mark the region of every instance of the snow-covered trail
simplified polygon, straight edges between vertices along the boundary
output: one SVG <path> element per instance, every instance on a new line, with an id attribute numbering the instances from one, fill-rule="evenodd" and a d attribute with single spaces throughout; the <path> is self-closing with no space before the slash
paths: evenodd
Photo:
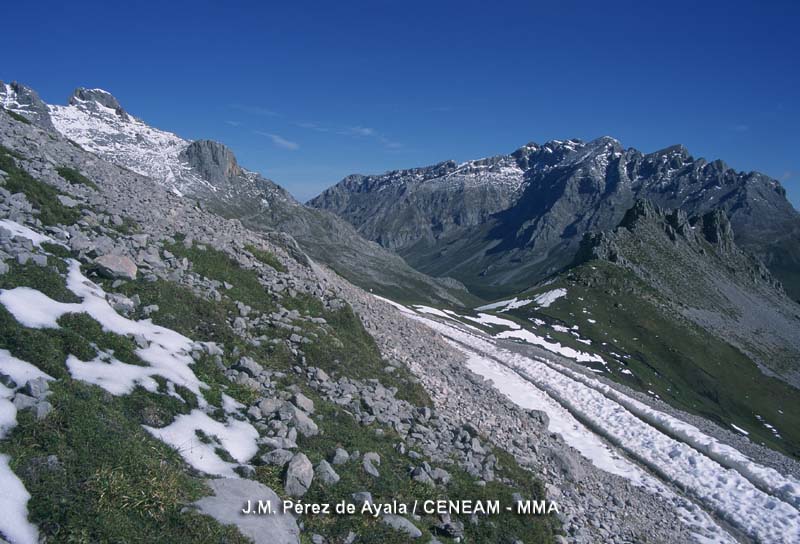
<path id="1" fill-rule="evenodd" d="M 692 509 L 690 500 L 698 502 L 759 542 L 772 543 L 800 542 L 800 514 L 794 505 L 798 489 L 794 480 L 788 479 L 771 469 L 759 466 L 731 448 L 721 445 L 695 428 L 645 405 L 597 381 L 565 368 L 551 361 L 536 360 L 498 347 L 491 339 L 460 327 L 454 322 L 445 323 L 408 312 L 415 318 L 446 336 L 468 355 L 471 370 L 495 381 L 495 386 L 521 405 L 530 408 L 531 400 L 539 397 L 539 409 L 557 416 L 556 423 L 568 421 L 572 435 L 564 438 L 600 468 L 618 474 L 671 500 L 680 509 L 680 503 L 665 495 L 663 484 L 654 485 L 653 478 L 625 459 L 610 452 L 611 448 L 592 434 L 597 433 L 657 475 L 686 491 L 690 512 L 697 518 L 699 508 Z M 698 541 L 725 541 L 727 536 L 707 515 L 705 520 L 686 521 L 694 530 L 699 526 L 704 529 L 697 533 Z M 554 410 L 553 404 L 559 405 L 563 411 Z M 545 393 L 551 402 L 540 399 Z M 565 420 L 565 411 L 573 421 Z M 726 461 L 724 466 L 714 458 Z"/>

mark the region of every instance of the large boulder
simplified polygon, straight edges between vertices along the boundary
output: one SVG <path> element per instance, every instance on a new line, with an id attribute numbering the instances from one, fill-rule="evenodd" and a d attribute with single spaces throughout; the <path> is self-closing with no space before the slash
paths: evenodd
<path id="1" fill-rule="evenodd" d="M 129 257 L 120 255 L 109 255 L 103 255 L 95 259 L 94 264 L 99 274 L 105 277 L 113 279 L 126 279 L 135 280 L 137 275 L 138 269 L 135 263 Z"/>
<path id="2" fill-rule="evenodd" d="M 281 511 L 281 499 L 268 487 L 258 482 L 245 479 L 213 479 L 206 482 L 215 495 L 200 499 L 193 505 L 202 513 L 210 516 L 225 525 L 234 525 L 240 533 L 249 538 L 256 544 L 299 544 L 299 529 L 294 517 Z M 268 501 L 271 505 L 273 514 L 267 515 L 243 514 L 242 509 L 247 508 L 248 501 Z"/>

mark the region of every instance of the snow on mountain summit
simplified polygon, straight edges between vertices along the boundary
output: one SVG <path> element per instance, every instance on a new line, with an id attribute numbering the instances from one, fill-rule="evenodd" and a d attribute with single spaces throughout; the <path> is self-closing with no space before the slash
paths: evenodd
<path id="1" fill-rule="evenodd" d="M 210 184 L 195 173 L 190 166 L 180 159 L 180 153 L 192 143 L 172 133 L 157 129 L 126 113 L 114 96 L 105 90 L 78 88 L 70 98 L 67 106 L 49 105 L 50 118 L 57 130 L 86 149 L 133 171 L 163 183 L 179 194 L 183 194 L 194 185 L 201 184 L 212 188 Z"/>

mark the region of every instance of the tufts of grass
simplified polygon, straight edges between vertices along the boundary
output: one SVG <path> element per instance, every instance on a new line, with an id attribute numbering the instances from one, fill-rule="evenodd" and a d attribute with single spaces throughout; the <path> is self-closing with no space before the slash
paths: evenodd
<path id="1" fill-rule="evenodd" d="M 5 181 L 5 188 L 12 193 L 24 193 L 29 202 L 39 210 L 39 219 L 46 225 L 64 224 L 69 225 L 74 223 L 80 218 L 80 212 L 76 209 L 64 207 L 57 198 L 59 194 L 55 188 L 34 178 L 21 168 L 17 166 L 15 159 L 20 157 L 4 147 L 0 146 L 0 168 L 9 174 Z"/>
<path id="2" fill-rule="evenodd" d="M 59 273 L 59 266 L 63 266 L 63 261 L 54 257 L 49 257 L 47 267 L 41 267 L 32 263 L 21 265 L 14 261 L 9 261 L 9 271 L 5 274 L 0 276 L 0 289 L 12 289 L 16 287 L 28 287 L 38 290 L 56 301 L 68 303 L 80 302 L 79 298 L 66 288 L 66 283 Z"/>
<path id="3" fill-rule="evenodd" d="M 73 333 L 80 336 L 101 350 L 112 353 L 116 359 L 128 364 L 140 366 L 149 366 L 134 353 L 138 347 L 132 338 L 105 331 L 97 320 L 84 313 L 72 313 L 63 315 L 58 321 L 59 326 L 67 333 Z"/>
<path id="4" fill-rule="evenodd" d="M 360 380 L 377 379 L 386 387 L 397 387 L 398 391 L 396 396 L 417 406 L 431 406 L 430 398 L 422 387 L 405 367 L 396 368 L 391 374 L 385 371 L 386 363 L 381 357 L 380 352 L 374 340 L 364 328 L 360 320 L 349 306 L 333 311 L 326 311 L 322 313 L 328 324 L 336 341 L 328 336 L 322 336 L 303 347 L 309 363 L 328 372 L 333 372 Z"/>
<path id="5" fill-rule="evenodd" d="M 62 166 L 55 169 L 57 170 L 58 174 L 68 182 L 72 184 L 77 184 L 86 186 L 96 190 L 100 188 L 92 181 L 75 169 L 70 167 Z"/>
<path id="6" fill-rule="evenodd" d="M 178 243 L 166 248 L 178 257 L 186 257 L 192 264 L 193 271 L 207 278 L 230 284 L 234 287 L 224 293 L 231 299 L 242 301 L 256 309 L 265 312 L 274 311 L 277 307 L 273 299 L 261 284 L 255 271 L 245 269 L 224 252 L 208 247 L 201 249 L 197 245 L 187 248 L 182 244 Z"/>
<path id="7" fill-rule="evenodd" d="M 197 514 L 182 513 L 183 506 L 207 493 L 202 481 L 190 475 L 177 452 L 148 435 L 128 414 L 127 397 L 112 397 L 97 387 L 70 380 L 54 382 L 50 399 L 55 409 L 46 420 L 36 422 L 29 412 L 19 413 L 19 424 L 5 442 L 0 442 L 0 450 L 11 455 L 13 469 L 21 478 L 32 497 L 28 503 L 29 516 L 48 541 L 69 542 L 247 542 L 236 531 Z M 53 455 L 57 461 L 49 465 L 43 461 Z"/>
<path id="8" fill-rule="evenodd" d="M 254 257 L 263 263 L 268 265 L 280 272 L 287 273 L 287 268 L 282 264 L 275 254 L 269 251 L 258 248 L 252 245 L 248 245 L 244 248 L 255 256 Z"/>

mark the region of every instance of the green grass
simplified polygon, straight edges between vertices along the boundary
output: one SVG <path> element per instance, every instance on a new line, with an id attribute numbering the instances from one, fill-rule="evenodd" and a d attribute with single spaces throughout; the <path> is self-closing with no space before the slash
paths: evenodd
<path id="1" fill-rule="evenodd" d="M 269 251 L 260 249 L 252 245 L 248 245 L 244 248 L 255 256 L 254 257 L 263 263 L 268 265 L 280 272 L 287 273 L 287 268 L 281 263 L 275 254 Z"/>
<path id="2" fill-rule="evenodd" d="M 47 419 L 36 422 L 29 411 L 18 414 L 19 424 L 5 442 L 0 442 L 0 450 L 12 456 L 12 468 L 21 478 L 32 497 L 28 504 L 29 516 L 49 542 L 247 542 L 234 530 L 220 525 L 209 518 L 195 514 L 181 512 L 183 506 L 207 494 L 202 481 L 190 475 L 183 462 L 175 451 L 147 434 L 130 414 L 137 397 L 112 397 L 96 387 L 70 380 L 54 382 L 49 400 L 55 408 Z M 54 454 L 60 463 L 53 471 L 42 467 L 42 459 Z"/>
<path id="3" fill-rule="evenodd" d="M 13 111 L 4 108 L 0 105 L 0 110 L 4 111 L 4 112 L 17 121 L 21 122 L 30 126 L 32 123 L 29 119 Z"/>
<path id="4" fill-rule="evenodd" d="M 553 338 L 576 349 L 596 352 L 609 361 L 614 372 L 606 376 L 640 391 L 653 391 L 663 400 L 678 408 L 710 419 L 729 429 L 734 424 L 750 432 L 750 439 L 796 457 L 800 456 L 800 406 L 796 401 L 797 391 L 781 381 L 764 375 L 752 361 L 735 348 L 707 333 L 694 324 L 664 311 L 656 292 L 612 264 L 594 261 L 575 269 L 539 291 L 566 286 L 568 294 L 548 307 L 534 311 L 530 305 L 503 315 L 514 315 L 523 323 L 531 317 L 543 318 L 550 323 L 579 324 L 581 337 L 593 339 L 592 347 L 578 342 L 569 334 L 548 331 Z M 784 439 L 778 439 L 755 418 L 756 413 L 778 429 Z M 613 353 L 630 356 L 624 362 L 633 375 L 618 372 L 625 367 L 615 363 Z M 583 314 L 584 307 L 591 314 Z"/>
<path id="5" fill-rule="evenodd" d="M 224 252 L 208 247 L 200 249 L 197 244 L 188 249 L 181 243 L 177 243 L 166 248 L 178 257 L 187 257 L 191 262 L 193 271 L 208 278 L 233 285 L 230 290 L 224 290 L 226 295 L 234 300 L 242 301 L 256 309 L 265 312 L 277 310 L 277 305 L 273 299 L 259 282 L 257 273 L 252 270 L 246 270 Z"/>
<path id="6" fill-rule="evenodd" d="M 5 181 L 5 188 L 12 193 L 23 192 L 30 203 L 39 210 L 39 219 L 46 225 L 64 224 L 69 225 L 75 223 L 80 216 L 80 212 L 75 209 L 65 207 L 58 200 L 59 192 L 53 187 L 34 178 L 17 166 L 15 159 L 20 157 L 4 147 L 0 146 L 0 168 L 9 174 Z"/>
<path id="7" fill-rule="evenodd" d="M 68 182 L 72 184 L 77 184 L 86 186 L 96 190 L 99 190 L 98 186 L 92 181 L 78 171 L 72 168 L 64 166 L 56 168 L 57 173 Z"/>
<path id="8" fill-rule="evenodd" d="M 38 290 L 53 299 L 62 302 L 80 302 L 79 298 L 66 288 L 65 280 L 59 273 L 59 266 L 64 266 L 64 262 L 55 257 L 48 257 L 48 267 L 41 267 L 30 262 L 24 265 L 20 265 L 15 261 L 7 261 L 10 270 L 5 274 L 0 276 L 0 289 L 12 289 L 19 286 L 25 286 Z"/>

